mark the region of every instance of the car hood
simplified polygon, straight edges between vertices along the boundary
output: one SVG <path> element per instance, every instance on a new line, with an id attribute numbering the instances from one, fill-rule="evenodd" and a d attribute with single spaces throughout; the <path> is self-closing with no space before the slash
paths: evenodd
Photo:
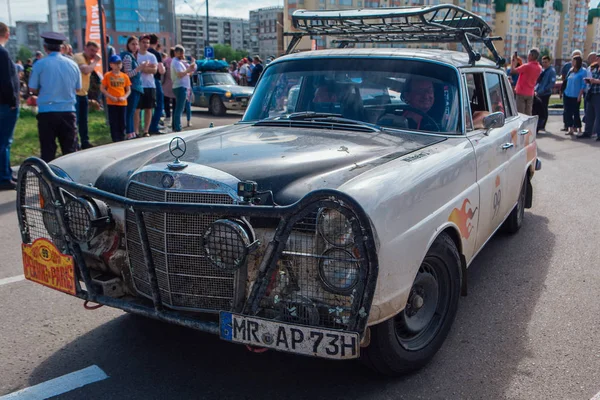
<path id="1" fill-rule="evenodd" d="M 358 175 L 384 163 L 444 140 L 443 137 L 410 133 L 354 132 L 338 130 L 239 125 L 188 132 L 180 135 L 186 141 L 187 151 L 181 161 L 210 167 L 225 172 L 239 179 L 256 181 L 260 191 L 272 190 L 278 204 L 290 204 L 312 190 L 323 188 L 336 188 Z M 81 184 L 91 183 L 99 189 L 123 195 L 129 178 L 138 170 L 149 165 L 172 162 L 173 158 L 168 149 L 172 135 L 117 143 L 72 154 L 58 159 L 52 162 Z"/>
<path id="2" fill-rule="evenodd" d="M 236 96 L 245 95 L 250 96 L 253 92 L 254 88 L 235 85 L 215 85 L 211 86 L 206 86 L 202 88 L 202 90 L 209 91 L 216 93 L 225 93 L 228 91 L 232 93 L 232 95 Z"/>

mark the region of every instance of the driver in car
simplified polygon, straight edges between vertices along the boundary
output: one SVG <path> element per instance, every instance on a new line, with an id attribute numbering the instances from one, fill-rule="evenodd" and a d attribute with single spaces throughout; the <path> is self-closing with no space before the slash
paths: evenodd
<path id="1" fill-rule="evenodd" d="M 405 102 L 412 108 L 405 111 L 402 115 L 408 120 L 409 129 L 431 131 L 439 131 L 440 127 L 429 113 L 435 102 L 435 95 L 433 82 L 425 78 L 407 79 L 402 95 Z"/>

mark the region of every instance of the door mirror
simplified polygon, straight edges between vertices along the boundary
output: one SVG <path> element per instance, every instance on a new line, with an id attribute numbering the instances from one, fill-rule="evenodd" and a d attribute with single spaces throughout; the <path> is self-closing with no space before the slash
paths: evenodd
<path id="1" fill-rule="evenodd" d="M 500 128 L 504 126 L 505 124 L 505 116 L 503 112 L 494 112 L 484 117 L 483 122 L 484 129 L 488 130 L 496 128 Z"/>

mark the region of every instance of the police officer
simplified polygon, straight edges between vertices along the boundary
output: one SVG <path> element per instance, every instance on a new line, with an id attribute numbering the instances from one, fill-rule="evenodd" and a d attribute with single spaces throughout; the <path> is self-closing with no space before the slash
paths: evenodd
<path id="1" fill-rule="evenodd" d="M 44 40 L 44 48 L 48 56 L 41 59 L 33 66 L 29 82 L 29 87 L 34 94 L 38 94 L 37 102 L 38 106 L 38 130 L 41 149 L 41 158 L 48 163 L 56 157 L 56 138 L 59 141 L 63 155 L 77 151 L 77 135 L 75 107 L 76 101 L 76 91 L 82 88 L 81 75 L 77 64 L 66 57 L 61 57 L 61 46 L 66 39 L 64 35 L 53 32 L 47 32 L 41 35 Z"/>

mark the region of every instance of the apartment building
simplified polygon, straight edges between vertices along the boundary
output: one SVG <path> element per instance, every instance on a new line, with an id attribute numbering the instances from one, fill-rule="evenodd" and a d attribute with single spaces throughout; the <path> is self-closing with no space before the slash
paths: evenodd
<path id="1" fill-rule="evenodd" d="M 563 30 L 563 10 L 561 1 L 529 0 L 501 0 L 496 2 L 495 34 L 504 38 L 503 45 L 498 49 L 508 61 L 515 51 L 522 57 L 526 55 L 531 48 L 536 47 L 543 51 L 546 51 L 555 58 L 560 54 L 557 38 Z"/>
<path id="2" fill-rule="evenodd" d="M 16 21 L 16 31 L 15 33 L 18 46 L 27 46 L 32 52 L 39 51 L 43 51 L 43 41 L 41 37 L 42 33 L 50 30 L 47 22 L 33 21 Z"/>
<path id="3" fill-rule="evenodd" d="M 215 17 L 209 17 L 209 35 L 210 45 L 221 44 L 230 46 L 236 50 L 245 50 L 249 49 L 250 37 L 250 25 L 248 20 L 231 18 Z M 203 56 L 206 44 L 206 16 L 186 15 L 176 15 L 177 36 L 179 41 L 187 50 L 191 54 L 198 58 Z"/>
<path id="4" fill-rule="evenodd" d="M 589 9 L 587 24 L 586 40 L 585 44 L 584 49 L 586 55 L 592 52 L 600 53 L 600 3 L 597 8 Z"/>
<path id="5" fill-rule="evenodd" d="M 457 5 L 480 15 L 492 28 L 495 36 L 501 36 L 505 41 L 496 44 L 499 53 L 508 59 L 515 52 L 524 57 L 530 48 L 536 47 L 558 60 L 568 59 L 573 49 L 598 48 L 600 41 L 600 11 L 591 10 L 595 13 L 591 20 L 588 16 L 589 0 L 286 0 L 284 7 L 284 24 L 286 33 L 291 31 L 291 16 L 296 9 L 327 10 L 361 8 L 392 7 L 423 5 L 434 5 L 444 3 Z M 317 37 L 314 44 L 306 37 L 298 46 L 297 50 L 308 50 L 312 47 L 322 48 L 331 46 L 330 39 Z M 595 32 L 594 39 L 589 39 L 586 47 L 586 35 L 589 31 L 590 35 Z M 418 47 L 443 47 L 434 43 Z M 460 45 L 451 45 L 447 47 L 461 49 Z M 284 38 L 284 47 L 289 43 L 289 38 Z"/>
<path id="6" fill-rule="evenodd" d="M 49 14 L 48 15 L 48 20 L 49 26 L 52 31 L 61 33 L 68 37 L 69 35 L 69 16 L 68 9 L 67 0 L 49 0 L 48 3 Z"/>
<path id="7" fill-rule="evenodd" d="M 104 0 L 106 34 L 111 38 L 111 42 L 118 52 L 125 50 L 128 36 L 138 36 L 145 33 L 154 33 L 158 35 L 160 43 L 167 48 L 175 44 L 175 25 L 174 0 Z M 66 0 L 68 11 L 69 25 L 69 37 L 75 51 L 81 51 L 85 43 L 85 33 L 87 18 L 85 0 Z M 63 0 L 49 0 L 58 2 Z"/>
<path id="8" fill-rule="evenodd" d="M 585 45 L 587 28 L 589 5 L 590 0 L 562 0 L 563 11 L 560 29 L 558 37 L 555 58 L 560 59 L 569 59 L 573 50 L 578 49 L 583 50 Z"/>
<path id="9" fill-rule="evenodd" d="M 251 11 L 249 12 L 250 22 L 250 51 L 252 55 L 258 54 L 263 59 L 272 56 L 279 57 L 283 52 L 283 7 L 269 7 Z"/>

